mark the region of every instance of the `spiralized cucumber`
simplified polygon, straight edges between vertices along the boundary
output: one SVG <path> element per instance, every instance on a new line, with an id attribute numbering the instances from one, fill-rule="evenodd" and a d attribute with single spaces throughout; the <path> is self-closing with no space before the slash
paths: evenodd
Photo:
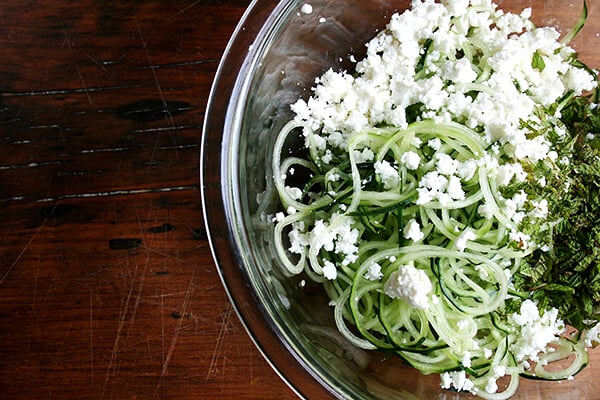
<path id="1" fill-rule="evenodd" d="M 272 164 L 273 179 L 283 210 L 275 215 L 274 246 L 283 271 L 293 276 L 302 273 L 322 285 L 335 306 L 334 317 L 339 332 L 357 348 L 394 353 L 424 374 L 440 373 L 443 387 L 467 391 L 488 399 L 507 399 L 516 392 L 520 377 L 553 380 L 568 379 L 587 364 L 587 353 L 580 341 L 559 337 L 564 327 L 554 310 L 538 310 L 527 294 L 514 289 L 511 277 L 532 252 L 551 241 L 551 223 L 544 220 L 544 196 L 526 197 L 543 191 L 541 182 L 529 194 L 515 189 L 508 194 L 503 190 L 509 181 L 532 183 L 534 169 L 544 167 L 547 174 L 556 172 L 554 160 L 550 155 L 551 143 L 543 136 L 548 130 L 555 135 L 563 129 L 557 116 L 561 105 L 536 105 L 528 122 L 530 129 L 523 138 L 525 145 L 542 147 L 543 155 L 530 154 L 519 158 L 518 144 L 495 138 L 491 130 L 460 113 L 446 119 L 444 113 L 417 103 L 424 110 L 420 115 L 397 124 L 379 120 L 356 130 L 328 121 L 317 124 L 307 118 L 296 118 L 285 125 L 275 140 Z M 437 56 L 447 61 L 468 60 L 477 76 L 469 82 L 450 82 L 451 92 L 493 102 L 500 88 L 495 80 L 494 52 L 500 52 L 486 38 L 466 35 L 458 52 L 443 54 L 430 37 L 424 40 L 414 69 L 415 79 L 435 78 L 435 68 L 427 71 L 427 57 Z M 574 356 L 574 361 L 562 370 L 550 372 L 545 366 Z M 522 344 L 537 329 L 541 339 Z M 287 147 L 299 140 L 305 140 L 302 150 Z M 482 5 L 469 6 L 469 11 L 487 13 Z M 564 70 L 569 69 L 568 50 L 562 49 L 565 55 Z M 543 58 L 537 53 L 537 68 L 542 68 Z M 506 386 L 498 389 L 497 382 L 509 380 Z M 565 100 L 576 93 L 565 89 Z M 527 30 L 530 25 L 525 21 L 520 29 Z M 541 243 L 530 240 L 533 233 Z M 496 20 L 499 27 L 507 21 Z"/>
<path id="2" fill-rule="evenodd" d="M 303 270 L 326 286 L 331 298 L 335 300 L 335 320 L 341 333 L 356 347 L 394 352 L 423 373 L 441 373 L 460 370 L 468 371 L 472 380 L 482 382 L 500 377 L 494 375 L 499 366 L 512 371 L 511 385 L 502 394 L 509 396 L 516 388 L 519 373 L 524 372 L 507 350 L 514 342 L 519 332 L 509 322 L 504 308 L 510 285 L 508 268 L 517 260 L 527 256 L 527 251 L 516 249 L 508 240 L 509 223 L 499 206 L 494 207 L 494 218 L 482 218 L 476 211 L 481 204 L 495 204 L 498 200 L 490 188 L 489 177 L 484 168 L 479 168 L 466 187 L 465 198 L 442 206 L 437 201 L 415 206 L 416 184 L 427 171 L 412 171 L 402 166 L 393 150 L 401 146 L 404 137 L 399 129 L 379 129 L 374 132 L 355 133 L 353 143 L 367 143 L 380 160 L 390 160 L 399 165 L 401 178 L 393 196 L 382 190 L 373 171 L 372 163 L 357 163 L 349 154 L 346 169 L 340 170 L 341 161 L 328 169 L 315 163 L 308 166 L 292 158 L 286 162 L 275 156 L 273 166 L 275 184 L 282 196 L 282 203 L 297 210 L 277 222 L 275 228 L 275 244 L 280 258 L 290 274 L 296 274 Z M 319 220 L 329 221 L 332 213 L 340 213 L 352 221 L 352 226 L 360 232 L 355 261 L 338 269 L 335 282 L 322 278 L 324 264 L 329 261 L 342 265 L 339 254 L 308 243 L 304 252 L 297 255 L 290 253 L 287 238 L 292 225 L 301 221 L 309 227 Z M 416 123 L 407 129 L 409 134 L 424 141 L 438 137 L 443 143 L 440 149 L 429 155 L 419 153 L 423 157 L 434 157 L 442 152 L 460 160 L 478 160 L 484 153 L 476 135 L 467 128 L 428 122 Z M 426 309 L 417 308 L 385 294 L 384 283 L 402 265 L 411 265 L 426 273 L 433 286 L 431 301 Z M 348 178 L 323 193 L 303 193 L 301 199 L 290 198 L 285 181 L 291 166 L 308 168 L 314 175 L 312 181 L 325 182 L 325 175 L 335 169 Z M 419 220 L 426 235 L 418 244 L 404 238 L 400 220 Z M 291 123 L 281 131 L 276 150 L 278 155 L 284 151 L 281 146 L 299 125 Z M 368 269 L 374 265 L 380 265 L 382 277 L 376 280 L 368 279 Z M 468 228 L 473 234 L 461 249 L 456 247 L 461 234 Z M 327 227 L 330 233 L 335 230 L 335 222 Z M 505 329 L 498 329 L 499 320 Z"/>

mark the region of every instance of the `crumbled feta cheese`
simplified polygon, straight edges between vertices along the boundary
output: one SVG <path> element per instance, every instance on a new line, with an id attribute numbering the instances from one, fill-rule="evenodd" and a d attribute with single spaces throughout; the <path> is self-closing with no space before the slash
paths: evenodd
<path id="1" fill-rule="evenodd" d="M 412 151 L 408 151 L 408 152 L 402 154 L 400 158 L 400 162 L 404 165 L 405 165 L 408 170 L 416 170 L 419 166 L 421 162 L 421 158 L 416 152 Z"/>
<path id="2" fill-rule="evenodd" d="M 533 207 L 534 207 L 528 214 L 529 217 L 537 219 L 545 219 L 548 215 L 549 210 L 548 209 L 548 202 L 546 199 L 542 199 L 539 201 L 532 201 L 530 202 Z"/>
<path id="3" fill-rule="evenodd" d="M 471 391 L 474 386 L 473 382 L 467 377 L 465 371 L 461 370 L 457 371 L 445 372 L 441 374 L 441 387 L 444 389 L 449 389 L 453 387 L 458 391 Z"/>
<path id="4" fill-rule="evenodd" d="M 439 173 L 446 175 L 453 175 L 456 171 L 458 167 L 459 162 L 447 154 L 443 153 L 437 153 L 435 157 L 437 161 L 436 167 Z"/>
<path id="5" fill-rule="evenodd" d="M 489 204 L 485 203 L 484 203 L 480 205 L 479 205 L 477 210 L 478 214 L 487 219 L 489 219 L 493 218 L 493 212 L 492 208 Z"/>
<path id="6" fill-rule="evenodd" d="M 465 161 L 458 164 L 456 172 L 457 176 L 459 177 L 464 181 L 468 181 L 473 178 L 478 167 L 478 161 L 471 159 Z"/>
<path id="7" fill-rule="evenodd" d="M 443 67 L 443 74 L 446 79 L 455 83 L 470 83 L 476 80 L 477 74 L 473 68 L 469 59 L 467 58 L 462 58 L 457 60 L 451 60 L 447 61 Z"/>
<path id="8" fill-rule="evenodd" d="M 463 357 L 461 361 L 462 365 L 467 368 L 471 367 L 471 361 L 472 363 L 471 357 L 471 353 L 468 351 L 466 351 L 463 355 Z"/>
<path id="9" fill-rule="evenodd" d="M 302 198 L 302 189 L 299 188 L 286 186 L 285 190 L 286 190 L 292 199 L 297 200 Z"/>
<path id="10" fill-rule="evenodd" d="M 327 179 L 331 182 L 335 182 L 339 181 L 340 177 L 340 175 L 336 173 L 331 173 L 327 175 Z"/>
<path id="11" fill-rule="evenodd" d="M 403 235 L 405 239 L 409 239 L 415 242 L 419 242 L 424 239 L 424 234 L 421 230 L 419 223 L 414 219 L 410 219 L 406 224 L 403 231 Z"/>
<path id="12" fill-rule="evenodd" d="M 485 391 L 488 393 L 496 393 L 498 389 L 497 380 L 493 378 L 488 378 L 487 383 L 485 387 Z"/>
<path id="13" fill-rule="evenodd" d="M 322 155 L 321 159 L 323 162 L 323 163 L 327 165 L 328 164 L 332 161 L 333 157 L 333 154 L 330 149 L 328 149 L 324 152 L 326 153 Z"/>
<path id="14" fill-rule="evenodd" d="M 523 166 L 519 163 L 510 163 L 499 166 L 497 172 L 497 181 L 500 186 L 506 186 L 515 178 L 517 182 L 522 182 L 527 178 L 527 173 L 523 170 Z"/>
<path id="15" fill-rule="evenodd" d="M 368 162 L 374 159 L 374 155 L 373 151 L 369 148 L 364 148 L 362 151 L 356 150 L 353 151 L 354 158 L 356 163 L 358 164 Z"/>
<path id="16" fill-rule="evenodd" d="M 557 336 L 561 334 L 564 329 L 564 325 L 562 321 L 557 319 L 558 310 L 554 308 L 546 311 L 541 316 L 535 303 L 527 298 L 521 305 L 519 313 L 514 313 L 511 317 L 512 320 L 520 329 L 519 335 L 511 348 L 518 362 L 530 360 L 536 362 L 539 360 L 539 353 L 547 352 L 549 344 L 557 340 Z"/>
<path id="17" fill-rule="evenodd" d="M 273 220 L 275 222 L 280 222 L 284 220 L 285 216 L 286 215 L 282 212 L 277 212 L 274 217 Z"/>
<path id="18" fill-rule="evenodd" d="M 422 309 L 429 309 L 429 294 L 432 290 L 432 284 L 425 271 L 415 268 L 413 264 L 400 265 L 400 267 L 392 273 L 384 285 L 384 290 L 385 294 L 392 298 L 402 300 L 414 307 Z"/>
<path id="19" fill-rule="evenodd" d="M 488 359 L 492 357 L 493 353 L 492 349 L 486 348 L 484 350 L 484 357 Z"/>
<path id="20" fill-rule="evenodd" d="M 381 270 L 381 266 L 377 263 L 373 263 L 368 267 L 367 271 L 364 276 L 366 280 L 376 281 L 382 278 L 383 274 Z"/>
<path id="21" fill-rule="evenodd" d="M 337 277 L 337 269 L 335 265 L 331 262 L 326 260 L 324 263 L 322 270 L 323 274 L 323 276 L 329 280 L 335 280 Z"/>
<path id="22" fill-rule="evenodd" d="M 440 149 L 442 144 L 440 139 L 438 138 L 433 138 L 428 141 L 427 144 L 431 149 L 436 151 Z"/>
<path id="23" fill-rule="evenodd" d="M 381 161 L 377 161 L 374 163 L 374 167 L 376 174 L 380 177 L 385 189 L 390 189 L 394 188 L 398 186 L 399 180 L 399 176 L 398 171 L 386 160 Z"/>
<path id="24" fill-rule="evenodd" d="M 448 186 L 448 178 L 437 171 L 430 171 L 424 175 L 419 183 L 420 187 L 417 189 L 418 195 L 417 204 L 425 204 L 435 200 L 439 200 L 441 195 L 445 192 Z"/>
<path id="25" fill-rule="evenodd" d="M 449 177 L 448 183 L 447 192 L 451 199 L 456 200 L 461 200 L 465 198 L 465 193 L 462 187 L 461 181 L 458 176 L 453 175 Z"/>
<path id="26" fill-rule="evenodd" d="M 468 241 L 475 240 L 477 237 L 474 231 L 470 228 L 466 228 L 463 232 L 461 232 L 455 240 L 455 245 L 457 249 L 457 250 L 461 252 L 465 250 Z"/>
<path id="27" fill-rule="evenodd" d="M 585 331 L 584 334 L 585 343 L 586 347 L 594 347 L 598 344 L 600 344 L 600 323 L 598 323 L 588 330 Z"/>
<path id="28" fill-rule="evenodd" d="M 304 3 L 300 9 L 304 14 L 312 14 L 313 9 L 311 4 L 307 3 Z"/>

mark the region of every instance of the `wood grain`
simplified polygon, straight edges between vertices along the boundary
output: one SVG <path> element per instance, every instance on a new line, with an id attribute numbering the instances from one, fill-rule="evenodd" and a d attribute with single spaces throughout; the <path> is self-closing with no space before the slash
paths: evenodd
<path id="1" fill-rule="evenodd" d="M 252 344 L 229 303 L 213 265 L 202 221 L 199 188 L 199 161 L 201 126 L 212 79 L 229 37 L 249 1 L 133 1 L 29 2 L 11 0 L 0 2 L 0 220 L 3 228 L 0 232 L 0 398 L 7 399 L 163 399 L 292 399 L 297 398 L 271 369 Z"/>

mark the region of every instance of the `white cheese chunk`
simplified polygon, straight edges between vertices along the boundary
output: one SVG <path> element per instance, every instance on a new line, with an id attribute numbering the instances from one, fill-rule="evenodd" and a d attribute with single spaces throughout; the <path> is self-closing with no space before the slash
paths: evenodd
<path id="1" fill-rule="evenodd" d="M 429 308 L 429 294 L 432 290 L 432 284 L 425 271 L 415 268 L 413 264 L 400 265 L 400 267 L 392 273 L 384 285 L 384 290 L 385 294 L 392 298 L 402 300 L 410 305 L 421 309 L 425 309 Z"/>

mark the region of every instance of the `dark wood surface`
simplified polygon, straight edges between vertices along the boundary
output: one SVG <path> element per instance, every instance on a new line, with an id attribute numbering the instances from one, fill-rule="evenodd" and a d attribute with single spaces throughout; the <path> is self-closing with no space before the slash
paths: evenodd
<path id="1" fill-rule="evenodd" d="M 199 163 L 201 126 L 211 83 L 226 43 L 249 1 L 181 1 L 100 0 L 30 2 L 21 0 L 0 1 L 0 250 L 0 399 L 292 399 L 297 398 L 266 363 L 250 341 L 228 301 L 212 261 L 202 219 L 199 185 Z"/>

